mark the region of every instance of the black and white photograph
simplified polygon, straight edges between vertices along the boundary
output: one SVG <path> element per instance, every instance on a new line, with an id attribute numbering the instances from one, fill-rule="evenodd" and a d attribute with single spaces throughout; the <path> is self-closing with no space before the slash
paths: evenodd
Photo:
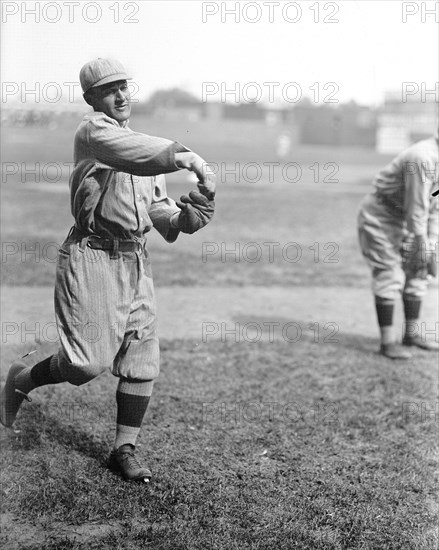
<path id="1" fill-rule="evenodd" d="M 434 550 L 439 546 L 439 286 L 439 1 L 430 0 L 241 0 L 1 1 L 1 112 L 0 495 L 0 547 L 7 550 Z"/>

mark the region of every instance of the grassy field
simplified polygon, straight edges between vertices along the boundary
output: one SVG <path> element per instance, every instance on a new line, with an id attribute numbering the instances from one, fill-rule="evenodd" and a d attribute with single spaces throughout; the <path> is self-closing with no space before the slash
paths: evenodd
<path id="1" fill-rule="evenodd" d="M 298 285 L 303 284 L 365 286 L 369 284 L 369 275 L 363 264 L 358 247 L 355 228 L 358 205 L 367 187 L 360 185 L 348 187 L 341 184 L 316 184 L 309 181 L 295 184 L 225 184 L 219 189 L 214 224 L 193 236 L 182 235 L 175 245 L 169 245 L 153 232 L 149 238 L 149 247 L 153 261 L 156 285 L 192 285 L 204 280 L 219 286 L 257 284 Z M 44 285 L 53 283 L 56 248 L 61 244 L 73 222 L 69 209 L 67 186 L 63 183 L 64 192 L 51 192 L 45 187 L 27 184 L 5 185 L 3 190 L 2 219 L 3 285 Z M 184 181 L 170 183 L 168 191 L 175 199 L 192 188 Z"/>
<path id="2" fill-rule="evenodd" d="M 26 404 L 13 432 L 2 430 L 2 508 L 15 528 L 4 531 L 4 548 L 42 549 L 253 549 L 315 550 L 368 549 L 432 550 L 435 546 L 436 480 L 434 475 L 437 428 L 432 414 L 422 414 L 422 407 L 430 410 L 434 402 L 434 377 L 429 359 L 419 353 L 413 365 L 390 364 L 374 355 L 358 352 L 358 336 L 343 346 L 328 344 L 323 349 L 309 338 L 292 347 L 285 343 L 264 344 L 200 344 L 189 341 L 162 341 L 162 371 L 141 437 L 140 455 L 146 458 L 156 477 L 149 487 L 124 484 L 104 467 L 113 433 L 115 379 L 106 375 L 80 389 L 61 386 L 36 390 L 33 404 Z M 40 348 L 41 356 L 52 350 Z"/>
<path id="3" fill-rule="evenodd" d="M 196 235 L 180 237 L 177 245 L 169 247 L 153 231 L 148 240 L 154 264 L 156 285 L 193 285 L 204 279 L 219 286 L 256 284 L 301 285 L 305 283 L 333 286 L 364 286 L 369 284 L 369 276 L 364 267 L 358 248 L 355 226 L 359 202 L 370 187 L 370 182 L 378 167 L 388 159 L 369 150 L 345 149 L 303 146 L 294 148 L 286 162 L 296 162 L 289 170 L 279 163 L 270 169 L 264 162 L 278 162 L 274 154 L 273 140 L 259 143 L 259 147 L 251 147 L 250 135 L 239 135 L 240 145 L 205 130 L 188 133 L 189 145 L 202 153 L 205 158 L 218 164 L 218 189 L 215 224 Z M 71 158 L 71 140 L 77 120 L 73 119 L 67 127 L 55 131 L 27 128 L 6 129 L 3 141 L 3 160 L 11 164 L 10 171 L 18 170 L 16 174 L 5 174 L 2 189 L 2 283 L 10 285 L 44 285 L 53 283 L 55 249 L 63 240 L 73 222 L 69 209 L 67 175 L 57 177 L 57 167 L 46 171 L 49 162 L 67 170 Z M 168 178 L 168 192 L 174 199 L 194 187 L 183 174 L 170 174 Z M 133 123 L 139 129 L 147 128 L 151 133 L 158 133 L 157 122 L 137 119 Z M 184 126 L 180 123 L 171 134 L 171 128 L 164 127 L 163 134 L 184 140 Z M 54 183 L 45 182 L 44 177 L 56 179 Z M 264 156 L 264 149 L 270 149 L 269 156 Z M 37 176 L 32 174 L 37 162 Z M 251 161 L 258 166 L 249 167 Z"/>
<path id="4" fill-rule="evenodd" d="M 365 335 L 364 326 L 376 322 L 357 315 L 364 305 L 355 301 L 344 311 L 339 308 L 332 319 L 342 328 L 337 342 L 317 341 L 309 330 L 294 344 L 281 337 L 270 343 L 196 338 L 174 339 L 170 330 L 161 340 L 162 368 L 141 434 L 139 452 L 151 467 L 155 476 L 150 486 L 126 484 L 106 469 L 105 463 L 114 433 L 116 379 L 107 373 L 81 388 L 62 385 L 40 388 L 33 393 L 33 403 L 25 403 L 13 430 L 0 429 L 2 547 L 27 550 L 133 549 L 182 550 L 431 550 L 437 546 L 437 395 L 437 359 L 419 350 L 409 363 L 390 363 L 375 353 L 377 341 Z M 383 161 L 366 152 L 300 148 L 295 158 L 306 174 L 299 182 L 269 181 L 266 172 L 260 182 L 219 182 L 215 221 L 201 233 L 182 237 L 172 246 L 151 234 L 150 243 L 156 287 L 174 290 L 185 315 L 196 309 L 189 299 L 184 302 L 185 288 L 199 289 L 199 300 L 209 300 L 202 284 L 236 291 L 254 284 L 255 293 L 248 305 L 249 321 L 272 319 L 252 317 L 253 305 L 260 300 L 256 288 L 292 288 L 299 298 L 302 312 L 313 289 L 325 289 L 333 301 L 347 289 L 366 291 L 371 281 L 358 249 L 355 222 L 359 201 L 369 188 L 369 180 Z M 53 244 L 60 243 L 71 225 L 66 181 L 51 185 L 22 183 L 14 178 L 2 185 L 2 267 L 4 304 L 10 291 L 33 287 L 35 300 L 54 281 Z M 28 146 L 14 148 L 19 162 L 69 158 L 60 144 L 49 138 L 36 149 L 34 135 Z M 329 162 L 331 158 L 340 165 L 339 183 L 315 183 L 305 167 L 314 162 Z M 2 379 L 11 361 L 32 348 L 30 342 L 2 345 Z M 175 198 L 192 187 L 186 179 L 174 176 L 169 178 L 169 193 Z M 36 342 L 37 353 L 25 359 L 30 365 L 56 350 L 56 343 Z M 15 131 L 15 144 L 25 141 L 25 130 Z M 230 164 L 239 151 L 223 150 Z M 317 321 L 327 305 L 323 302 L 314 314 Z M 272 259 L 268 253 L 267 242 L 276 243 Z M 292 320 L 306 324 L 291 311 Z M 208 245 L 211 255 L 202 256 Z M 292 261 L 298 249 L 302 256 Z M 253 261 L 260 248 L 262 257 Z M 234 247 L 236 254 L 225 254 Z"/>
<path id="5" fill-rule="evenodd" d="M 275 153 L 276 137 L 280 130 L 267 128 L 262 131 L 260 125 L 253 123 L 220 122 L 213 128 L 205 122 L 191 122 L 150 119 L 138 115 L 133 117 L 131 126 L 136 130 L 180 140 L 217 165 L 218 191 L 216 216 L 221 222 L 190 238 L 182 237 L 170 255 L 168 246 L 152 235 L 150 244 L 155 264 L 157 284 L 193 284 L 200 279 L 193 269 L 171 270 L 168 260 L 186 266 L 188 258 L 200 261 L 204 245 L 211 253 L 205 262 L 201 262 L 202 275 L 219 285 L 269 284 L 303 284 L 304 280 L 314 283 L 357 285 L 365 272 L 354 267 L 361 263 L 355 231 L 355 220 L 359 202 L 370 187 L 370 182 L 376 170 L 389 159 L 369 149 L 293 146 L 289 156 L 280 163 Z M 73 134 L 81 118 L 75 115 L 68 118 L 61 126 L 54 130 L 35 127 L 2 129 L 2 210 L 1 239 L 3 243 L 3 281 L 7 284 L 51 284 L 53 280 L 53 244 L 59 244 L 73 222 L 69 212 L 67 181 L 72 159 Z M 170 174 L 168 178 L 169 194 L 176 198 L 193 187 L 182 174 Z M 282 254 L 283 246 L 294 241 L 303 255 L 295 261 L 294 248 L 284 253 L 293 261 L 286 260 Z M 277 249 L 273 259 L 269 256 L 268 241 Z M 47 254 L 33 255 L 32 250 L 46 247 Z M 236 244 L 237 255 L 225 253 Z M 252 261 L 260 251 L 264 251 L 258 261 Z M 37 275 L 35 267 L 37 257 L 40 263 Z M 277 163 L 270 168 L 266 163 Z"/>

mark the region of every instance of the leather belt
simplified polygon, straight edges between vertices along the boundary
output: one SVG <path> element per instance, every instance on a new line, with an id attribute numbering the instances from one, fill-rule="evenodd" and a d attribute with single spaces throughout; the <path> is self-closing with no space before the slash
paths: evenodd
<path id="1" fill-rule="evenodd" d="M 69 241 L 80 241 L 89 248 L 103 250 L 111 251 L 113 256 L 117 255 L 118 252 L 140 252 L 144 251 L 145 245 L 145 239 L 123 239 L 107 237 L 102 237 L 93 234 L 89 235 L 82 233 L 77 227 L 72 227 L 67 239 Z"/>
<path id="2" fill-rule="evenodd" d="M 134 252 L 143 250 L 144 243 L 136 240 L 127 240 L 104 238 L 89 236 L 87 241 L 87 245 L 92 249 L 109 250 L 113 251 L 115 249 L 121 252 Z"/>

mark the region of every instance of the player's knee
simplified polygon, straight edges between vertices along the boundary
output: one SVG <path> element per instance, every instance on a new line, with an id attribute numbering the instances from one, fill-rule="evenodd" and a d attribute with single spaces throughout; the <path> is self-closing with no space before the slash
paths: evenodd
<path id="1" fill-rule="evenodd" d="M 115 376 L 119 376 L 130 379 L 143 381 L 156 379 L 159 375 L 160 352 L 157 338 L 152 338 L 142 341 L 132 341 L 123 354 L 119 354 L 114 362 L 112 371 Z"/>
<path id="2" fill-rule="evenodd" d="M 62 373 L 63 379 L 73 385 L 78 386 L 85 384 L 98 376 L 109 368 L 105 366 L 93 365 L 76 365 L 72 363 L 64 362 L 60 365 L 60 369 Z"/>
<path id="3" fill-rule="evenodd" d="M 380 271 L 374 273 L 372 285 L 373 294 L 381 299 L 386 301 L 391 300 L 396 300 L 402 289 L 403 285 L 403 281 L 393 276 L 391 272 Z"/>
<path id="4" fill-rule="evenodd" d="M 157 360 L 152 362 L 146 362 L 143 364 L 137 364 L 124 363 L 117 365 L 113 366 L 113 374 L 116 376 L 139 381 L 144 381 L 153 380 L 157 379 L 160 373 L 159 363 Z"/>
<path id="5" fill-rule="evenodd" d="M 423 280 L 417 279 L 419 280 L 413 280 L 409 281 L 405 288 L 404 287 L 403 296 L 410 300 L 421 300 L 427 295 L 428 282 Z"/>
<path id="6" fill-rule="evenodd" d="M 104 372 L 107 368 L 107 367 L 100 369 L 77 369 L 73 370 L 69 376 L 68 382 L 76 386 L 80 386 L 85 384 L 89 382 Z"/>

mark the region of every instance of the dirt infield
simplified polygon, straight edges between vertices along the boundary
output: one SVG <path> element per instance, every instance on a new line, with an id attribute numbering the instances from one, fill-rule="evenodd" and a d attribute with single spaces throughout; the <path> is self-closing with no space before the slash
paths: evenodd
<path id="1" fill-rule="evenodd" d="M 159 330 L 161 339 L 186 338 L 209 341 L 235 338 L 233 331 L 237 330 L 238 337 L 248 341 L 257 338 L 258 326 L 261 330 L 260 339 L 274 337 L 290 324 L 290 329 L 286 337 L 292 340 L 297 336 L 293 324 L 300 324 L 303 331 L 317 339 L 317 328 L 322 338 L 342 338 L 344 334 L 363 336 L 367 339 L 378 337 L 372 295 L 367 289 L 307 287 L 265 287 L 255 286 L 222 288 L 174 286 L 156 289 L 159 311 Z M 1 295 L 2 345 L 17 344 L 21 343 L 30 346 L 37 340 L 53 342 L 56 338 L 53 308 L 53 287 L 4 287 Z M 432 284 L 423 305 L 419 332 L 430 331 L 426 338 L 439 339 L 433 332 L 436 325 L 439 294 L 437 284 Z M 403 326 L 402 305 L 398 304 L 395 321 L 399 335 Z"/>

